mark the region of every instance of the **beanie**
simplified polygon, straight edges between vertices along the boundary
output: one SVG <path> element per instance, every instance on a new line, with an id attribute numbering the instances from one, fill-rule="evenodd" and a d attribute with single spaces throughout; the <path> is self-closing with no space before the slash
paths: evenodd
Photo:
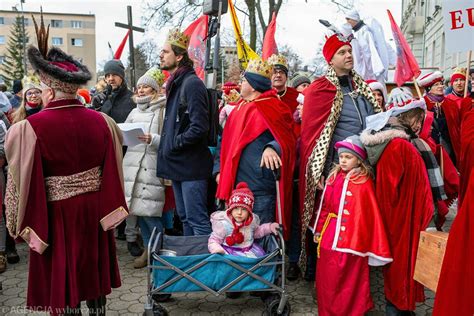
<path id="1" fill-rule="evenodd" d="M 345 152 L 350 153 L 356 156 L 363 161 L 367 158 L 367 154 L 365 149 L 358 135 L 352 135 L 354 136 L 347 137 L 345 140 L 337 142 L 335 145 L 336 150 L 337 148 L 338 155 Z"/>
<path id="2" fill-rule="evenodd" d="M 156 91 L 158 92 L 160 91 L 160 87 L 158 85 L 157 81 L 154 79 L 149 75 L 145 73 L 142 77 L 139 78 L 136 85 L 137 87 L 140 85 L 146 85 L 152 88 Z"/>
<path id="3" fill-rule="evenodd" d="M 451 85 L 453 84 L 455 80 L 459 79 L 466 80 L 466 69 L 464 68 L 456 68 L 451 76 L 450 81 Z"/>
<path id="4" fill-rule="evenodd" d="M 105 75 L 110 74 L 112 74 L 120 76 L 121 78 L 125 78 L 125 68 L 121 61 L 117 59 L 114 59 L 107 61 L 105 65 L 104 66 L 104 73 Z"/>
<path id="5" fill-rule="evenodd" d="M 310 78 L 309 77 L 302 73 L 296 72 L 292 77 L 290 81 L 290 85 L 294 88 L 296 88 L 300 85 L 305 83 L 310 84 L 311 82 Z"/>
<path id="6" fill-rule="evenodd" d="M 12 90 L 14 94 L 16 94 L 22 90 L 23 89 L 22 82 L 21 80 L 15 80 L 14 79 L 13 84 Z"/>
<path id="7" fill-rule="evenodd" d="M 234 208 L 241 207 L 245 209 L 250 213 L 252 213 L 254 202 L 254 196 L 252 192 L 248 187 L 247 183 L 241 181 L 232 192 L 230 198 L 228 202 L 228 212 L 231 212 Z"/>

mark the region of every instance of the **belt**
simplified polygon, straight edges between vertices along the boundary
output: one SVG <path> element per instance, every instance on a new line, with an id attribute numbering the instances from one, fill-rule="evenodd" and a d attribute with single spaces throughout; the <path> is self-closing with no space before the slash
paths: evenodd
<path id="1" fill-rule="evenodd" d="M 100 190 L 101 182 L 101 167 L 94 167 L 94 168 L 78 173 L 66 176 L 53 176 L 45 178 L 45 182 L 47 198 L 48 201 L 56 201 L 63 200 L 89 192 L 95 192 Z"/>

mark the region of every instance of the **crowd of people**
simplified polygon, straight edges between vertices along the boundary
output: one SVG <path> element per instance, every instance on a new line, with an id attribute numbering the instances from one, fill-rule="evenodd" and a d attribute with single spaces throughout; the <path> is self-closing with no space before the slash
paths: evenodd
<path id="1" fill-rule="evenodd" d="M 56 47 L 46 51 L 42 45 L 28 48 L 28 58 L 36 73 L 13 84 L 13 93 L 8 97 L 5 87 L 1 86 L 0 161 L 4 212 L 0 224 L 0 273 L 19 261 L 14 240 L 26 242 L 30 249 L 27 307 L 57 314 L 78 315 L 81 301 L 86 301 L 90 314 L 105 315 L 106 295 L 121 284 L 114 239 L 125 239 L 136 269 L 147 266 L 147 245 L 153 230 L 167 234 L 209 235 L 209 253 L 262 257 L 265 253 L 253 240 L 281 229 L 287 244 L 288 268 L 287 279 L 315 281 L 319 315 L 363 315 L 374 307 L 370 292 L 369 266 L 383 266 L 387 316 L 413 314 L 417 303 L 424 300 L 423 287 L 413 277 L 420 232 L 429 228 L 442 231 L 450 207 L 457 200 L 469 200 L 469 151 L 472 134 L 463 119 L 472 115 L 473 98 L 466 90 L 466 70 L 454 70 L 447 88 L 444 75 L 439 70 L 419 77 L 416 83 L 425 90 L 424 96 L 416 98 L 409 87 L 393 88 L 388 96 L 385 82 L 390 50 L 386 47 L 375 68 L 374 60 L 361 65 L 370 32 L 356 12 L 349 12 L 347 20 L 356 36 L 352 39 L 338 33 L 327 36 L 322 52 L 328 66 L 324 76 L 313 78 L 303 72 L 290 74 L 286 56 L 274 55 L 267 60 L 256 59 L 249 62 L 238 83 L 228 82 L 222 86 L 218 119 L 222 128 L 216 148 L 209 148 L 210 115 L 208 90 L 196 74 L 187 51 L 189 37 L 177 29 L 171 30 L 160 52 L 160 67 L 148 70 L 131 90 L 126 83 L 124 65 L 118 60 L 109 60 L 104 67 L 104 77 L 91 92 L 83 88 L 91 78 L 89 69 Z M 144 126 L 137 146 L 124 146 L 120 123 L 135 123 Z M 216 207 L 214 200 L 223 202 L 224 208 Z M 352 50 L 356 43 L 359 54 Z"/>

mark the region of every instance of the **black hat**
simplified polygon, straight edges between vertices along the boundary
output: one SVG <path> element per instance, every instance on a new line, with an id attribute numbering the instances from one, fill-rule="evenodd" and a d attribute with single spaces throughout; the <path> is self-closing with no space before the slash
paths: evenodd
<path id="1" fill-rule="evenodd" d="M 126 77 L 125 76 L 125 68 L 121 61 L 117 59 L 108 60 L 104 67 L 104 73 L 105 75 L 110 74 L 114 74 L 119 76 L 122 78 Z"/>
<path id="2" fill-rule="evenodd" d="M 15 80 L 14 79 L 13 84 L 12 90 L 14 94 L 16 94 L 21 91 L 22 91 L 23 88 L 21 80 Z"/>

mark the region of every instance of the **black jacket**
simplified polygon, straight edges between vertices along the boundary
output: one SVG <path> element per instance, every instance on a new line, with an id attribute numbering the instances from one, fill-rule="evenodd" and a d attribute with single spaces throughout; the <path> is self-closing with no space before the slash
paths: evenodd
<path id="1" fill-rule="evenodd" d="M 116 123 L 123 123 L 126 119 L 129 114 L 136 106 L 132 99 L 133 92 L 129 90 L 125 84 L 122 84 L 117 90 L 113 91 L 107 99 L 102 106 L 101 111 L 109 116 L 114 119 Z"/>
<path id="2" fill-rule="evenodd" d="M 209 179 L 212 169 L 212 158 L 211 153 L 207 145 L 207 139 L 209 128 L 209 116 L 207 90 L 203 82 L 198 78 L 193 70 L 184 73 L 177 77 L 171 84 L 167 100 L 162 134 L 158 151 L 157 176 L 177 181 L 188 181 Z M 187 105 L 182 105 L 180 101 L 180 94 L 183 81 L 185 77 L 191 77 L 186 80 L 186 85 L 183 91 Z"/>

